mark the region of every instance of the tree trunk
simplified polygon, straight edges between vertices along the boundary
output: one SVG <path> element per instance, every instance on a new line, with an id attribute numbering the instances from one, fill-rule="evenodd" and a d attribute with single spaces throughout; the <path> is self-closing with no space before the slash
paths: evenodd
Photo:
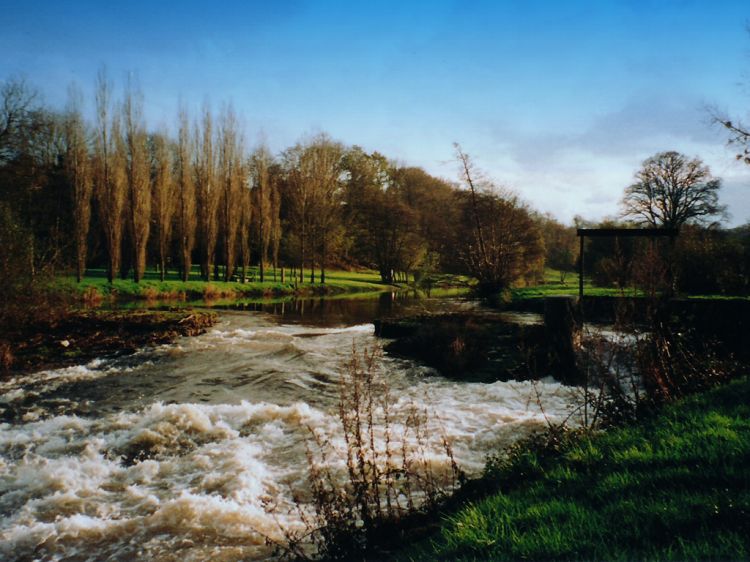
<path id="1" fill-rule="evenodd" d="M 304 271 L 305 255 L 305 238 L 304 225 L 302 230 L 301 245 L 301 251 L 300 255 L 301 257 L 300 261 L 299 282 L 302 283 L 304 282 L 304 274 L 303 269 Z"/>
<path id="2" fill-rule="evenodd" d="M 322 241 L 322 250 L 321 261 L 320 268 L 321 266 L 320 280 L 321 284 L 325 284 L 326 281 L 325 276 L 326 251 L 326 237 L 324 234 Z"/>

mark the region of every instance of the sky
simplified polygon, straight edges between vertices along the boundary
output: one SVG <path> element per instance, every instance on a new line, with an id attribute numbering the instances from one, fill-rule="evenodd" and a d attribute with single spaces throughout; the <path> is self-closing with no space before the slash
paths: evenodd
<path id="1" fill-rule="evenodd" d="M 450 181 L 459 180 L 453 145 L 456 141 L 495 183 L 514 190 L 531 206 L 569 223 L 576 214 L 593 221 L 618 215 L 620 198 L 644 159 L 671 149 L 701 158 L 724 183 L 719 199 L 730 208 L 729 226 L 750 222 L 750 166 L 736 162 L 724 132 L 711 124 L 709 106 L 738 118 L 750 118 L 750 0 L 651 0 L 341 1 L 279 0 L 223 2 L 94 1 L 0 1 L 3 18 L 0 34 L 0 80 L 23 74 L 51 106 L 64 107 L 69 83 L 75 82 L 92 101 L 95 76 L 102 64 L 120 89 L 129 74 L 136 76 L 144 95 L 146 114 L 150 127 L 173 126 L 180 103 L 196 114 L 206 100 L 216 109 L 229 102 L 242 117 L 248 146 L 264 142 L 276 153 L 311 134 L 326 132 L 341 142 L 379 152 L 404 165 L 418 166 Z"/>

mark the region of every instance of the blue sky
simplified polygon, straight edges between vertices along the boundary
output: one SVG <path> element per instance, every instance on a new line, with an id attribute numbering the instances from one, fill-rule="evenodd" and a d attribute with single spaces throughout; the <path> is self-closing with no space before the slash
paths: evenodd
<path id="1" fill-rule="evenodd" d="M 404 164 L 421 166 L 430 172 L 454 181 L 458 171 L 452 157 L 452 142 L 457 141 L 493 179 L 517 191 L 536 208 L 568 221 L 577 213 L 593 220 L 618 213 L 618 201 L 642 160 L 658 151 L 675 150 L 703 158 L 725 182 L 722 198 L 729 206 L 733 225 L 750 221 L 750 168 L 734 162 L 722 132 L 710 126 L 705 106 L 712 105 L 744 118 L 750 111 L 750 3 L 746 0 L 498 1 L 270 1 L 262 2 L 5 2 L 0 47 L 0 79 L 20 72 L 39 88 L 51 105 L 63 106 L 68 83 L 74 81 L 92 98 L 96 69 L 105 63 L 112 79 L 121 86 L 128 71 L 136 72 L 144 92 L 148 119 L 153 127 L 173 124 L 180 101 L 196 111 L 206 98 L 216 107 L 229 100 L 243 117 L 250 146 L 262 138 L 277 152 L 309 133 L 325 131 L 340 141 L 379 151 Z"/>

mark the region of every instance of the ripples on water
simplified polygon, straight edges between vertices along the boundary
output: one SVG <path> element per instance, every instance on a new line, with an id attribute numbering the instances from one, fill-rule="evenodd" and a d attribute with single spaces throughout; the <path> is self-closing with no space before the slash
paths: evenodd
<path id="1" fill-rule="evenodd" d="M 232 560 L 267 557 L 271 552 L 264 537 L 284 540 L 280 528 L 301 529 L 291 503 L 292 492 L 307 488 L 305 445 L 311 427 L 341 439 L 336 410 L 339 378 L 354 348 L 378 346 L 371 323 L 312 325 L 297 317 L 293 323 L 270 314 L 223 312 L 220 323 L 206 334 L 116 360 L 97 360 L 87 365 L 44 372 L 0 383 L 0 409 L 5 420 L 0 433 L 0 559 L 89 559 Z M 393 409 L 395 428 L 413 403 L 431 412 L 427 434 L 436 436 L 431 444 L 436 462 L 443 462 L 441 434 L 452 440 L 457 463 L 471 475 L 481 471 L 486 455 L 546 423 L 530 383 L 462 384 L 426 375 L 428 369 L 410 361 L 384 356 L 380 365 L 396 400 Z M 550 381 L 539 384 L 548 417 L 565 417 L 574 400 L 569 389 Z"/>

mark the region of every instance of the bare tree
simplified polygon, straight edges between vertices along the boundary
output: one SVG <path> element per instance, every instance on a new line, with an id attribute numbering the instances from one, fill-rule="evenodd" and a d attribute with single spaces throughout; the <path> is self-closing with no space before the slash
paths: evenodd
<path id="1" fill-rule="evenodd" d="M 269 170 L 272 161 L 269 151 L 265 146 L 261 146 L 253 154 L 251 160 L 253 184 L 255 214 L 257 227 L 257 236 L 259 251 L 259 273 L 261 282 L 265 281 L 265 266 L 268 261 L 269 248 L 272 234 L 272 188 Z"/>
<path id="2" fill-rule="evenodd" d="M 245 183 L 245 171 L 242 159 L 242 141 L 238 128 L 236 115 L 230 105 L 221 115 L 219 132 L 219 147 L 217 181 L 217 185 L 220 189 L 220 206 L 221 222 L 219 226 L 222 234 L 222 246 L 224 253 L 224 281 L 230 281 L 234 273 L 235 260 L 237 253 L 237 242 L 242 211 L 242 188 Z"/>
<path id="3" fill-rule="evenodd" d="M 718 192 L 721 186 L 721 181 L 711 175 L 709 168 L 698 158 L 691 159 L 677 152 L 672 151 L 659 153 L 644 161 L 642 168 L 635 175 L 636 182 L 626 189 L 622 202 L 623 216 L 653 227 L 678 228 L 687 222 L 698 223 L 706 223 L 712 217 L 722 218 L 725 213 L 725 207 L 718 204 Z"/>
<path id="4" fill-rule="evenodd" d="M 281 186 L 282 176 L 279 166 L 274 166 L 270 184 L 271 221 L 270 232 L 271 251 L 273 270 L 273 275 L 274 283 L 277 279 L 277 270 L 280 266 L 279 259 L 279 254 L 283 233 L 282 229 L 281 210 L 281 201 L 282 203 L 280 184 Z M 282 264 L 281 269 L 281 282 L 285 281 L 284 269 Z"/>
<path id="5" fill-rule="evenodd" d="M 243 181 L 241 185 L 240 196 L 240 212 L 239 235 L 239 245 L 241 265 L 241 271 L 242 281 L 245 282 L 247 278 L 247 270 L 250 264 L 251 254 L 251 247 L 250 245 L 252 233 L 253 206 L 252 195 L 248 182 Z M 246 164 L 247 168 L 251 167 L 251 164 Z"/>
<path id="6" fill-rule="evenodd" d="M 16 77 L 7 79 L 0 87 L 0 163 L 10 159 L 19 148 L 23 140 L 33 128 L 33 116 L 37 109 L 38 93 L 22 78 Z"/>
<path id="7" fill-rule="evenodd" d="M 470 199 L 472 212 L 475 228 L 475 233 L 481 266 L 483 269 L 491 269 L 490 262 L 484 238 L 484 233 L 478 209 L 477 198 L 477 187 L 474 180 L 475 173 L 473 164 L 469 156 L 463 152 L 461 146 L 457 143 L 453 143 L 457 158 L 461 167 L 463 179 L 468 186 L 470 191 Z"/>
<path id="8" fill-rule="evenodd" d="M 218 210 L 220 199 L 220 192 L 216 184 L 216 162 L 214 148 L 213 121 L 209 106 L 205 104 L 200 125 L 196 126 L 196 145 L 195 166 L 196 194 L 198 214 L 198 243 L 201 269 L 201 273 L 204 280 L 209 280 L 214 263 L 218 232 Z"/>
<path id="9" fill-rule="evenodd" d="M 299 245 L 299 281 L 304 283 L 304 276 L 303 272 L 306 260 L 306 247 L 308 235 L 310 228 L 312 201 L 312 187 L 307 179 L 307 163 L 304 157 L 305 147 L 299 143 L 284 153 L 284 162 L 286 171 L 288 194 L 290 205 L 290 223 L 296 234 Z"/>
<path id="10" fill-rule="evenodd" d="M 76 278 L 79 283 L 85 274 L 88 243 L 88 235 L 90 227 L 93 186 L 92 181 L 92 172 L 87 139 L 86 129 L 81 112 L 82 96 L 79 90 L 72 86 L 69 89 L 69 99 L 65 119 L 64 133 L 65 137 L 65 169 L 73 190 L 73 208 L 74 234 L 76 257 Z"/>
<path id="11" fill-rule="evenodd" d="M 159 255 L 160 277 L 162 281 L 165 279 L 175 208 L 178 201 L 177 184 L 174 177 L 174 163 L 172 147 L 165 132 L 152 136 L 152 205 L 154 226 Z"/>
<path id="12" fill-rule="evenodd" d="M 151 212 L 150 164 L 148 148 L 148 140 L 142 114 L 142 96 L 129 79 L 127 86 L 122 109 L 125 132 L 127 171 L 128 215 L 128 226 L 133 253 L 134 282 L 139 283 L 144 274 L 146 266 L 146 253 L 150 230 Z"/>
<path id="13" fill-rule="evenodd" d="M 278 166 L 274 166 L 272 173 L 270 175 L 270 223 L 270 236 L 274 283 L 276 280 L 276 271 L 279 266 L 279 254 L 282 235 L 282 228 L 280 212 L 281 208 L 281 198 L 280 185 L 281 174 Z M 284 270 L 282 265 L 281 274 L 281 283 L 285 281 Z"/>
<path id="14" fill-rule="evenodd" d="M 320 251 L 320 282 L 325 284 L 325 267 L 329 242 L 332 231 L 338 223 L 342 197 L 341 166 L 344 150 L 342 145 L 333 141 L 325 135 L 318 136 L 308 150 L 310 180 L 313 187 L 312 193 L 313 209 L 313 225 Z"/>
<path id="15" fill-rule="evenodd" d="M 193 147 L 190 132 L 189 120 L 186 110 L 181 109 L 179 113 L 179 120 L 178 141 L 176 150 L 175 177 L 177 203 L 176 218 L 177 233 L 179 240 L 179 245 L 182 280 L 187 281 L 191 272 L 192 262 L 192 253 L 195 243 L 197 224 L 196 195 L 193 173 Z"/>
<path id="16" fill-rule="evenodd" d="M 457 239 L 456 247 L 461 248 L 461 260 L 469 272 L 478 279 L 480 291 L 491 293 L 507 288 L 517 281 L 528 277 L 529 273 L 540 268 L 544 258 L 544 246 L 541 234 L 528 209 L 514 194 L 494 188 L 491 182 L 482 178 L 482 174 L 474 166 L 470 158 L 458 144 L 454 144 L 463 179 L 470 191 L 456 194 L 464 216 L 456 229 Z"/>
<path id="17" fill-rule="evenodd" d="M 105 234 L 105 240 L 108 257 L 108 281 L 112 282 L 120 269 L 123 226 L 123 210 L 125 205 L 127 184 L 125 148 L 121 135 L 120 120 L 112 115 L 111 84 L 103 68 L 97 73 L 96 88 L 96 108 L 97 120 L 94 167 L 94 183 L 101 224 Z"/>
<path id="18" fill-rule="evenodd" d="M 343 147 L 325 135 L 320 135 L 304 145 L 299 144 L 286 152 L 285 159 L 293 223 L 296 228 L 300 246 L 300 282 L 304 281 L 303 272 L 308 242 L 311 250 L 311 265 L 310 282 L 314 282 L 315 276 L 314 272 L 316 243 L 320 243 L 321 259 L 321 281 L 325 282 L 325 262 L 328 237 L 335 223 L 341 192 L 341 161 L 343 154 Z"/>
<path id="19" fill-rule="evenodd" d="M 750 128 L 741 122 L 731 120 L 724 116 L 720 116 L 714 112 L 713 117 L 715 122 L 723 126 L 729 132 L 729 139 L 728 143 L 730 146 L 737 147 L 738 151 L 736 155 L 737 160 L 741 160 L 746 164 L 750 165 Z"/>

